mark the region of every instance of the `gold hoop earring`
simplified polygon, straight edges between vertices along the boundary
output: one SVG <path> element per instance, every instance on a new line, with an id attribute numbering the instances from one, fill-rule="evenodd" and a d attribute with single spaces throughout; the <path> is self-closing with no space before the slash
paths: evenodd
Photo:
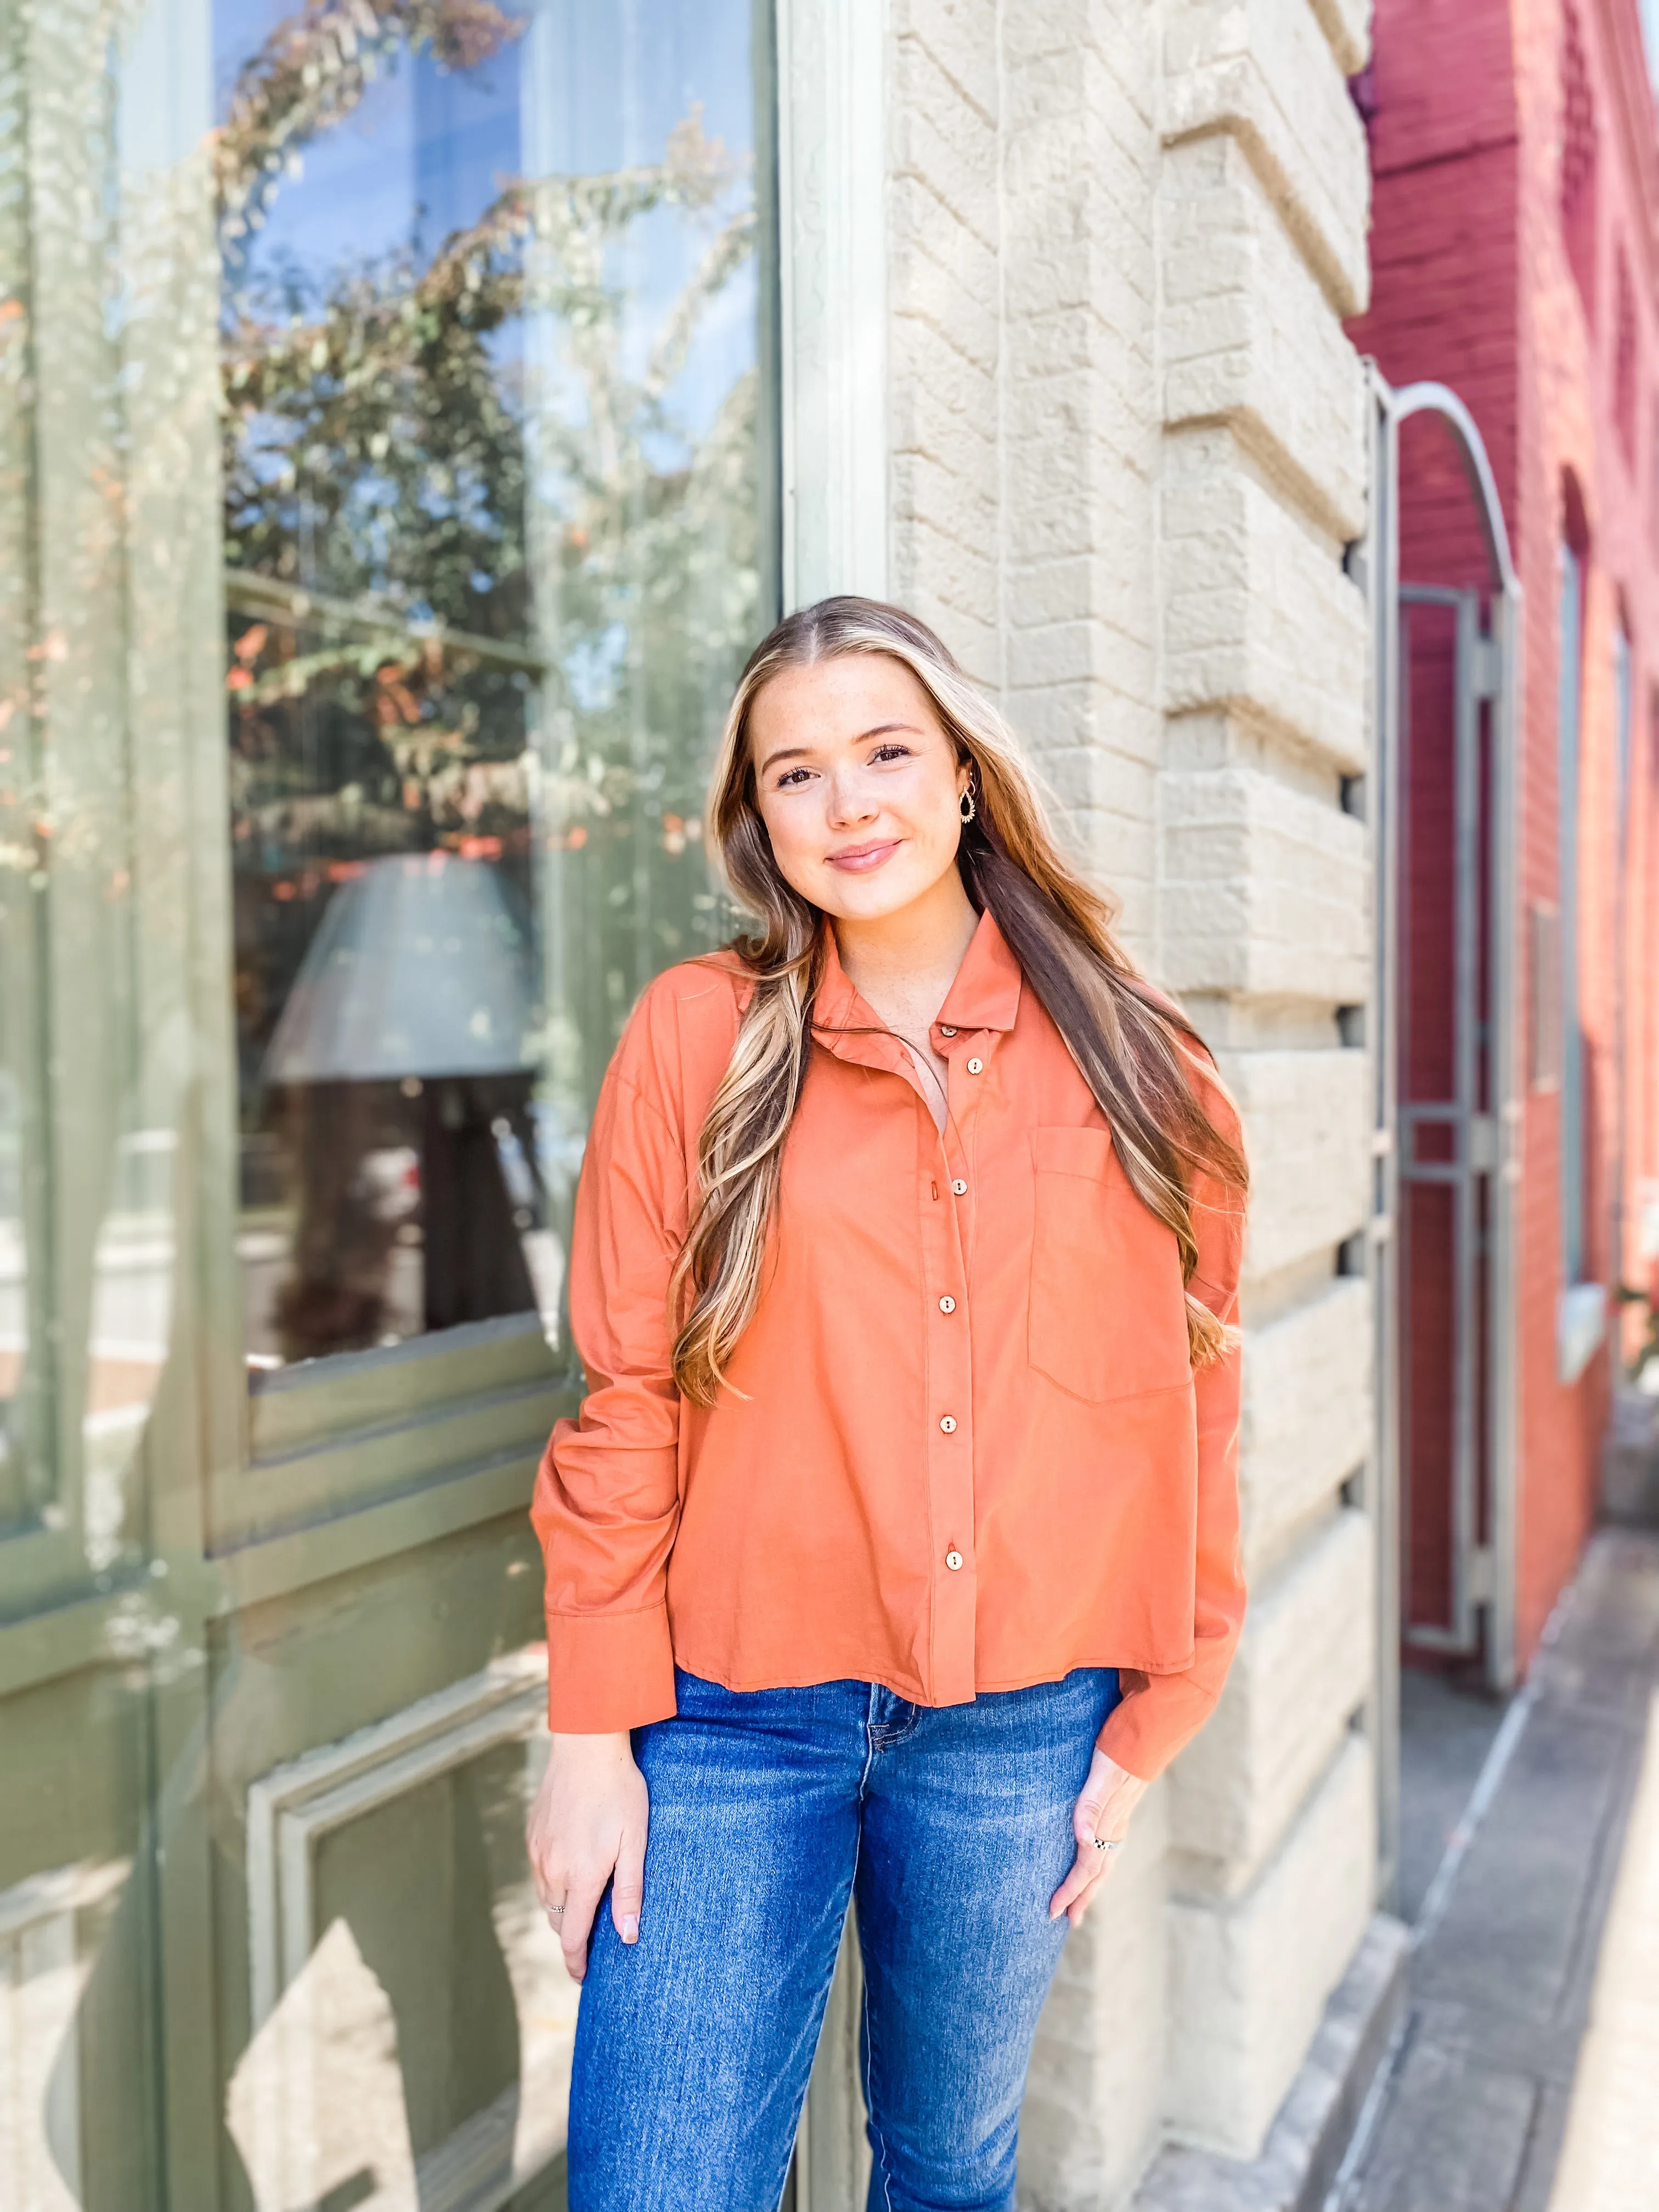
<path id="1" fill-rule="evenodd" d="M 959 808 L 962 823 L 965 827 L 975 818 L 977 810 L 971 783 L 960 795 Z"/>

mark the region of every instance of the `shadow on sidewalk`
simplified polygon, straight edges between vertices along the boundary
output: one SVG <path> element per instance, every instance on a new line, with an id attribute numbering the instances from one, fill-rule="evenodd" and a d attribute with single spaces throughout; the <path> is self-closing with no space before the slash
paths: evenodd
<path id="1" fill-rule="evenodd" d="M 1659 1692 L 1659 1533 L 1608 1528 L 1594 1537 L 1521 1694 L 1506 1710 L 1429 1676 L 1407 1678 L 1401 1910 L 1414 1922 L 1407 2018 L 1327 2212 L 1601 2212 L 1602 2206 L 1659 2204 L 1659 2174 L 1629 2178 L 1567 2204 L 1553 2196 L 1613 1888 Z M 1658 2079 L 1645 2092 L 1649 2106 L 1659 2100 Z"/>

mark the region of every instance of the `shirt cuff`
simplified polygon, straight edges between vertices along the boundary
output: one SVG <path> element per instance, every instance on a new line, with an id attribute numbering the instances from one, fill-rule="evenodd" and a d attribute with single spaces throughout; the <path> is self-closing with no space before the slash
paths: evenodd
<path id="1" fill-rule="evenodd" d="M 547 1619 L 549 1666 L 549 1726 L 555 1733 L 605 1734 L 631 1729 L 674 1716 L 677 1710 L 673 1658 L 665 1604 L 638 1611 L 580 1614 L 549 1613 Z"/>
<path id="2" fill-rule="evenodd" d="M 1097 1747 L 1134 1778 L 1149 1783 L 1158 1778 L 1208 1717 L 1216 1699 L 1200 1692 L 1188 1676 L 1152 1676 L 1136 1670 L 1121 1671 L 1123 1695 L 1106 1719 L 1097 1739 Z"/>

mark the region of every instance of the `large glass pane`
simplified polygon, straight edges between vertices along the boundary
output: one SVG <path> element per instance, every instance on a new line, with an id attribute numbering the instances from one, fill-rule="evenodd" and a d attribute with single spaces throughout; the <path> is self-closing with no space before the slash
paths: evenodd
<path id="1" fill-rule="evenodd" d="M 525 1507 L 567 1353 L 560 1318 L 568 1206 L 598 1084 L 633 997 L 661 965 L 724 934 L 697 830 L 704 767 L 738 664 L 774 611 L 765 5 L 738 0 L 10 0 L 0 35 L 0 2205 L 137 2212 L 557 2205 L 575 1993 L 528 1881 L 522 1821 L 546 1751 L 538 1565 Z"/>
<path id="2" fill-rule="evenodd" d="M 670 0 L 599 11 L 573 3 L 379 10 L 375 34 L 344 39 L 335 10 L 289 15 L 266 0 L 215 0 L 226 441 L 225 514 L 246 1328 L 249 1359 L 268 1367 L 534 1308 L 556 1340 L 565 1209 L 599 1070 L 638 988 L 665 962 L 712 940 L 716 911 L 698 845 L 701 774 L 722 706 L 769 599 L 762 534 L 753 82 L 748 9 Z"/>

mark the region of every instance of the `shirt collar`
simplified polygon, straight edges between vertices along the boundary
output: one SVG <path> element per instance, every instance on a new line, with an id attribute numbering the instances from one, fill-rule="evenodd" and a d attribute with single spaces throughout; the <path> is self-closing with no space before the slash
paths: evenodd
<path id="1" fill-rule="evenodd" d="M 962 964 L 938 1016 L 936 1025 L 953 1027 L 959 1031 L 1008 1031 L 1015 1027 L 1024 978 L 1018 962 L 989 910 L 982 913 Z"/>
<path id="2" fill-rule="evenodd" d="M 981 913 L 975 932 L 933 1026 L 963 1032 L 1012 1030 L 1016 1022 L 1023 980 L 1018 963 L 989 911 Z M 826 925 L 825 963 L 816 998 L 813 1022 L 815 1030 L 832 1032 L 884 1030 L 883 1024 L 850 981 L 840 962 L 833 930 Z"/>

